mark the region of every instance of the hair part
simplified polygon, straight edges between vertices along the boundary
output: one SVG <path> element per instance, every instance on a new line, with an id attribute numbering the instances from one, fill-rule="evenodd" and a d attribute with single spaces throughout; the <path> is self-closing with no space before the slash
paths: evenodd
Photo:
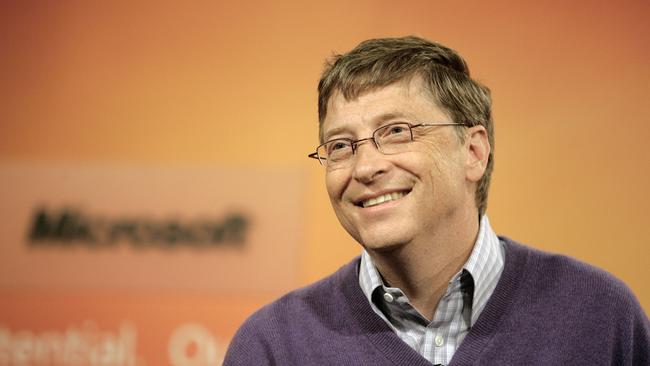
<path id="1" fill-rule="evenodd" d="M 491 98 L 489 89 L 470 77 L 469 69 L 463 58 L 455 51 L 443 45 L 413 36 L 408 37 L 375 39 L 366 40 L 346 54 L 335 54 L 326 64 L 318 86 L 319 137 L 322 143 L 322 126 L 327 114 L 328 102 L 335 93 L 341 93 L 346 100 L 352 100 L 366 92 L 417 76 L 423 77 L 435 104 L 448 113 L 454 122 L 467 126 L 481 125 L 486 129 L 491 149 L 484 175 L 478 183 L 475 195 L 476 204 L 480 215 L 486 212 L 489 186 L 494 163 L 494 130 L 491 109 Z M 457 132 L 462 142 L 465 137 L 465 128 L 459 125 Z"/>

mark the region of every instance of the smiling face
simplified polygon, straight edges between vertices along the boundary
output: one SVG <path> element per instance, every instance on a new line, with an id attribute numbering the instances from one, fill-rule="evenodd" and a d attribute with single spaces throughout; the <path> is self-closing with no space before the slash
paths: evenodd
<path id="1" fill-rule="evenodd" d="M 351 163 L 341 168 L 326 168 L 326 186 L 334 210 L 343 227 L 368 250 L 379 250 L 393 249 L 415 241 L 425 242 L 434 238 L 443 232 L 447 233 L 462 230 L 463 220 L 473 216 L 476 220 L 477 210 L 474 200 L 476 182 L 482 174 L 479 161 L 472 152 L 472 138 L 461 141 L 453 127 L 447 126 L 413 128 L 414 139 L 407 152 L 385 155 L 378 151 L 371 141 L 359 144 Z M 425 123 L 442 122 L 453 122 L 449 116 L 435 104 L 431 95 L 420 77 L 416 77 L 363 93 L 355 100 L 347 100 L 339 93 L 334 93 L 328 103 L 328 113 L 322 124 L 322 134 L 325 141 L 337 138 L 349 138 L 355 140 L 370 137 L 377 128 L 395 122 Z"/>

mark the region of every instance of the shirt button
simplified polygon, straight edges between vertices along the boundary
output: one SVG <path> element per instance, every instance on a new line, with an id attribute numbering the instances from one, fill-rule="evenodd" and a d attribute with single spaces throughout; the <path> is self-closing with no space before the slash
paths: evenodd
<path id="1" fill-rule="evenodd" d="M 386 292 L 386 293 L 383 294 L 384 300 L 389 303 L 393 302 L 394 298 L 391 294 Z"/>
<path id="2" fill-rule="evenodd" d="M 442 336 L 438 335 L 434 338 L 434 342 L 437 347 L 441 347 L 444 343 L 444 340 Z"/>

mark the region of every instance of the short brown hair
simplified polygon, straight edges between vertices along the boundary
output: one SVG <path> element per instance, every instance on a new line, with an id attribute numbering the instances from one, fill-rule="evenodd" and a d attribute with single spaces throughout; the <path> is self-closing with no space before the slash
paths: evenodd
<path id="1" fill-rule="evenodd" d="M 446 46 L 417 37 L 409 36 L 400 38 L 371 39 L 364 41 L 348 53 L 340 55 L 334 55 L 326 64 L 318 86 L 318 106 L 320 137 L 322 143 L 322 125 L 327 113 L 327 103 L 334 93 L 338 91 L 348 100 L 354 99 L 364 92 L 419 75 L 427 84 L 436 104 L 445 110 L 455 122 L 469 126 L 481 125 L 485 127 L 491 148 L 485 173 L 478 184 L 475 197 L 480 216 L 485 213 L 490 179 L 494 162 L 494 131 L 491 110 L 490 89 L 471 78 L 467 65 L 459 54 Z M 463 139 L 462 127 L 458 127 L 459 136 Z"/>

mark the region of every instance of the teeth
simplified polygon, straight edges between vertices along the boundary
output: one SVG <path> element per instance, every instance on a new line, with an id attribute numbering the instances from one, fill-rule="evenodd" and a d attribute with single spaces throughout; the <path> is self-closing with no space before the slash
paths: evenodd
<path id="1" fill-rule="evenodd" d="M 394 200 L 396 200 L 406 195 L 406 193 L 404 192 L 393 192 L 369 199 L 362 202 L 362 205 L 365 209 L 365 207 L 369 207 L 381 204 L 381 203 L 388 202 Z"/>

